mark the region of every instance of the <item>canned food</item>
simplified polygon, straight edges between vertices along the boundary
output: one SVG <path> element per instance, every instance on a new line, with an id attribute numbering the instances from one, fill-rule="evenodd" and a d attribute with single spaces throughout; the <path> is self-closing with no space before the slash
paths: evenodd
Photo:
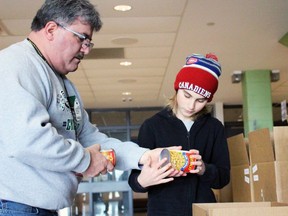
<path id="1" fill-rule="evenodd" d="M 171 163 L 173 168 L 177 170 L 182 171 L 186 173 L 190 172 L 190 171 L 195 169 L 197 167 L 191 163 L 196 161 L 196 158 L 193 157 L 193 153 L 189 152 L 190 151 L 177 150 L 173 150 L 163 149 L 160 154 L 160 160 L 164 158 L 167 158 L 167 160 L 163 166 L 170 162 Z"/>
<path id="2" fill-rule="evenodd" d="M 101 150 L 100 152 L 106 159 L 110 161 L 113 165 L 114 167 L 116 164 L 116 155 L 114 149 L 110 149 L 106 150 Z M 75 173 L 75 175 L 79 177 L 83 177 L 83 174 L 81 173 Z"/>
<path id="3" fill-rule="evenodd" d="M 106 157 L 106 159 L 110 161 L 113 165 L 114 167 L 116 164 L 116 155 L 114 149 L 109 149 L 107 150 L 103 150 L 99 151 L 103 154 L 102 155 Z"/>

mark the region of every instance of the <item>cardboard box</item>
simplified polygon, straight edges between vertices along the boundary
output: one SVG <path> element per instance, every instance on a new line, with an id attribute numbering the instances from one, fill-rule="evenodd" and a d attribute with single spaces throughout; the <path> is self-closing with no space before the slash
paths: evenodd
<path id="1" fill-rule="evenodd" d="M 270 132 L 268 128 L 263 128 L 265 129 L 261 129 L 248 133 L 248 147 L 249 151 L 250 167 L 251 171 L 250 171 L 252 183 L 252 201 L 277 201 L 276 188 L 276 180 L 274 163 L 275 159 L 274 155 L 273 146 L 271 139 Z"/>
<path id="2" fill-rule="evenodd" d="M 253 202 L 239 203 L 235 202 L 237 203 L 217 203 L 211 204 L 213 203 L 205 204 L 193 204 L 193 216 L 248 216 L 287 216 L 288 214 L 288 205 L 284 203 L 258 202 Z"/>
<path id="3" fill-rule="evenodd" d="M 255 202 L 264 201 L 277 201 L 276 188 L 276 180 L 275 173 L 274 162 L 264 162 L 262 163 L 252 164 L 251 170 L 251 177 L 252 183 L 251 181 L 252 187 L 252 201 L 257 201 Z"/>
<path id="4" fill-rule="evenodd" d="M 230 153 L 231 167 L 231 176 L 233 200 L 235 202 L 250 202 L 269 201 L 288 202 L 288 127 L 274 127 L 272 134 L 268 128 L 260 129 L 249 133 L 247 139 L 241 134 L 228 138 L 228 145 Z"/>
<path id="5" fill-rule="evenodd" d="M 233 201 L 236 202 L 251 202 L 252 200 L 252 185 L 250 184 L 251 180 L 250 172 L 250 166 L 247 148 L 246 146 L 246 142 L 243 134 L 239 134 L 239 135 L 234 136 L 227 139 L 230 157 L 231 167 L 231 179 L 232 191 Z"/>

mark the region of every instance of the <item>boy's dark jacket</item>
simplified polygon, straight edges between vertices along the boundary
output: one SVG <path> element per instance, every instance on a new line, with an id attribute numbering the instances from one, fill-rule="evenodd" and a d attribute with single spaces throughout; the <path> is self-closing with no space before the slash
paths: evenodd
<path id="1" fill-rule="evenodd" d="M 148 216 L 192 216 L 192 203 L 201 203 L 216 202 L 214 194 L 211 188 L 216 189 L 221 189 L 230 182 L 230 164 L 228 148 L 224 128 L 221 122 L 209 114 L 206 114 L 198 118 L 194 123 L 189 133 L 182 121 L 172 115 L 172 112 L 166 108 L 161 111 L 144 122 L 139 131 L 138 142 L 140 146 L 152 149 L 171 146 L 177 146 L 181 145 L 183 150 L 195 149 L 199 150 L 206 167 L 204 175 L 200 176 L 196 174 L 191 174 L 181 177 L 175 177 L 173 181 L 168 183 L 146 188 L 141 187 L 137 181 L 140 171 L 136 170 L 132 170 L 129 180 L 129 184 L 135 192 L 148 192 Z"/>

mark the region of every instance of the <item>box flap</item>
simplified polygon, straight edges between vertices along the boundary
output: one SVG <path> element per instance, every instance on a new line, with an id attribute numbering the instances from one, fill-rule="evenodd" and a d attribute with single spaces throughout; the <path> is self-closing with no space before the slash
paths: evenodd
<path id="1" fill-rule="evenodd" d="M 284 207 L 281 206 L 277 207 L 260 207 L 240 208 L 227 208 L 210 210 L 213 211 L 207 215 L 210 216 L 261 216 L 287 216 L 288 207 L 286 206 Z"/>
<path id="2" fill-rule="evenodd" d="M 231 166 L 244 165 L 249 165 L 249 159 L 247 150 L 243 133 L 230 137 L 227 139 L 230 157 Z"/>
<path id="3" fill-rule="evenodd" d="M 237 216 L 241 215 L 250 216 L 257 216 L 255 215 L 268 216 L 274 215 L 281 216 L 287 216 L 288 206 L 286 205 L 281 205 L 273 207 L 270 206 L 272 206 L 271 202 L 235 202 L 233 203 L 226 203 L 208 204 L 210 203 L 204 204 L 193 204 L 193 216 Z"/>
<path id="4" fill-rule="evenodd" d="M 288 127 L 286 126 L 281 126 L 277 127 L 274 127 L 273 130 L 274 143 L 275 153 L 275 159 L 278 161 L 288 161 Z"/>
<path id="5" fill-rule="evenodd" d="M 249 145 L 249 150 L 250 162 L 252 165 L 256 163 L 267 162 L 273 162 L 274 160 L 274 156 L 273 147 L 271 139 L 270 132 L 268 128 L 263 128 L 265 129 L 261 129 L 253 131 L 248 134 Z"/>
<path id="6" fill-rule="evenodd" d="M 210 215 L 206 213 L 210 211 L 208 210 L 218 209 L 229 208 L 229 209 L 234 208 L 238 208 L 261 207 L 271 207 L 271 202 L 230 202 L 226 203 L 196 203 L 192 204 L 193 208 L 193 216 L 205 216 Z"/>

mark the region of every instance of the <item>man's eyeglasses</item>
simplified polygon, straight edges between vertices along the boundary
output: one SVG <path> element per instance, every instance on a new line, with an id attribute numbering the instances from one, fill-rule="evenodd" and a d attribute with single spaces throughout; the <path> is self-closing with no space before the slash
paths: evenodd
<path id="1" fill-rule="evenodd" d="M 92 43 L 90 38 L 87 35 L 79 33 L 66 27 L 63 25 L 56 22 L 55 22 L 57 25 L 68 31 L 72 33 L 79 38 L 80 42 L 82 43 L 82 47 L 85 48 L 89 48 L 90 52 L 91 51 L 94 45 L 94 43 Z"/>

